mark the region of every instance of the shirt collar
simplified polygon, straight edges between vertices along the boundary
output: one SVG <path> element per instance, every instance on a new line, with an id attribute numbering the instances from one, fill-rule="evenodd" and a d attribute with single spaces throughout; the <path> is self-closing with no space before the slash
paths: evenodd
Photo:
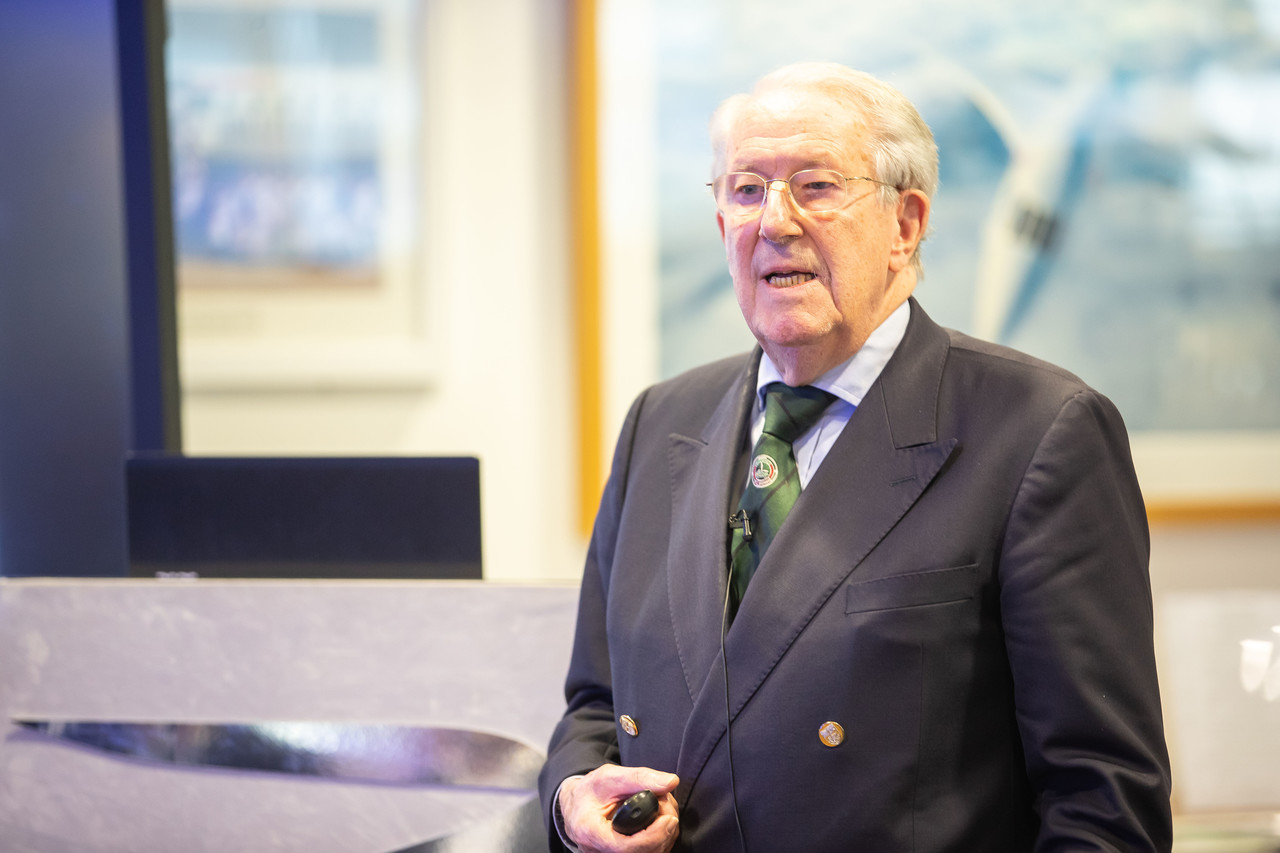
<path id="1" fill-rule="evenodd" d="M 904 301 L 874 330 L 860 349 L 849 359 L 828 371 L 809 384 L 832 394 L 855 407 L 859 405 L 870 387 L 878 377 L 904 337 L 910 315 L 909 301 Z M 784 381 L 779 370 L 766 354 L 762 354 L 757 376 L 757 412 L 763 405 L 763 390 L 769 383 Z"/>

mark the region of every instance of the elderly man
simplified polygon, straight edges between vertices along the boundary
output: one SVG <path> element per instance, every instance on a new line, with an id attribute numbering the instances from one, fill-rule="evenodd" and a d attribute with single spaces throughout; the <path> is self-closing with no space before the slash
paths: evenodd
<path id="1" fill-rule="evenodd" d="M 1065 370 L 935 325 L 912 297 L 938 169 L 932 135 L 913 107 L 894 88 L 840 65 L 804 64 L 781 69 L 723 105 L 712 121 L 717 218 L 741 311 L 760 346 L 754 353 L 705 366 L 649 389 L 635 401 L 621 433 L 585 567 L 564 718 L 553 736 L 541 786 L 554 849 L 738 851 L 1142 851 L 1170 849 L 1169 776 L 1154 663 L 1145 515 L 1121 419 L 1111 403 Z M 620 800 L 643 788 L 659 796 L 659 817 L 637 835 L 617 833 L 608 819 Z"/>

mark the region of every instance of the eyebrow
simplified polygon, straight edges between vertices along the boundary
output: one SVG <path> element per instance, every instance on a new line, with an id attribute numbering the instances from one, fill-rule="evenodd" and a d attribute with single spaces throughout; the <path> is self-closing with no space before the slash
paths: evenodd
<path id="1" fill-rule="evenodd" d="M 821 169 L 833 171 L 844 174 L 843 170 L 831 165 L 823 160 L 810 160 L 800 161 L 802 165 L 792 169 L 787 177 L 806 170 Z M 746 172 L 766 177 L 758 166 L 752 165 L 726 167 L 726 172 Z"/>

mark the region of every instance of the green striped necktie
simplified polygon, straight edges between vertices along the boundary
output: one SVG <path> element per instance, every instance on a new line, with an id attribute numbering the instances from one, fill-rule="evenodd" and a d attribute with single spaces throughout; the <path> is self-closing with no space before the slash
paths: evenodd
<path id="1" fill-rule="evenodd" d="M 736 610 L 756 569 L 801 492 L 799 473 L 792 446 L 793 442 L 811 428 L 836 397 L 812 386 L 791 387 L 779 381 L 765 386 L 765 422 L 763 432 L 753 448 L 747 483 L 737 512 L 730 520 L 733 531 L 731 543 L 732 613 Z"/>

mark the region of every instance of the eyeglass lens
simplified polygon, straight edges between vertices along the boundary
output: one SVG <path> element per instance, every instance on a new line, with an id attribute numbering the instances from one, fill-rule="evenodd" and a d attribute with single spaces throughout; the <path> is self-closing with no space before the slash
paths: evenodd
<path id="1" fill-rule="evenodd" d="M 786 182 L 793 200 L 801 208 L 812 211 L 830 210 L 842 206 L 847 196 L 847 179 L 839 173 L 831 170 L 805 170 L 795 174 Z M 735 172 L 722 175 L 713 182 L 713 189 L 718 206 L 726 212 L 754 213 L 763 205 L 768 187 L 774 183 L 752 173 Z"/>

